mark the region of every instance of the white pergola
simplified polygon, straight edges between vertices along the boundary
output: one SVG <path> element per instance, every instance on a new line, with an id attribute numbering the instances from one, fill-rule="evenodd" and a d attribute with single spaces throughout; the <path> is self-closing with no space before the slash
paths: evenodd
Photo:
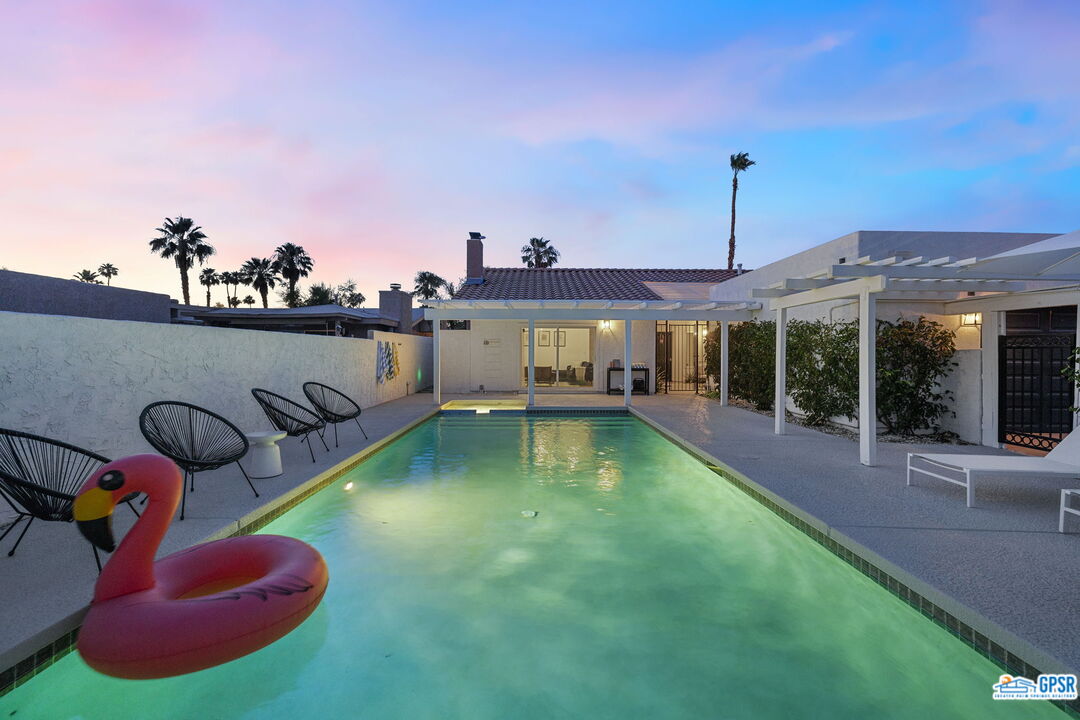
<path id="1" fill-rule="evenodd" d="M 625 327 L 624 340 L 626 372 L 631 370 L 632 320 L 655 321 L 660 320 L 715 321 L 720 323 L 722 343 L 722 365 L 721 398 L 726 405 L 727 393 L 727 349 L 728 323 L 749 321 L 754 311 L 760 309 L 761 304 L 753 301 L 694 301 L 670 300 L 647 301 L 561 300 L 431 300 L 424 317 L 433 322 L 433 388 L 435 404 L 441 405 L 441 364 L 440 341 L 442 321 L 493 320 L 508 320 L 525 322 L 532 338 L 537 321 L 622 321 Z M 527 377 L 527 393 L 529 406 L 535 403 L 534 342 L 528 346 Z M 632 384 L 628 377 L 624 384 L 624 405 L 631 405 Z"/>
<path id="2" fill-rule="evenodd" d="M 1057 255 L 1047 258 L 1048 266 L 1031 261 L 1041 243 L 1035 243 L 1026 254 L 1022 248 L 992 258 L 959 260 L 955 258 L 891 257 L 879 259 L 864 257 L 851 264 L 836 264 L 809 275 L 784 279 L 767 287 L 752 290 L 752 297 L 768 301 L 768 309 L 775 312 L 776 325 L 775 384 L 775 434 L 784 434 L 786 429 L 786 325 L 790 308 L 834 300 L 857 299 L 859 330 L 859 403 L 858 412 L 861 464 L 876 464 L 876 303 L 879 299 L 943 303 L 946 314 L 984 312 L 1077 303 L 1080 295 L 1074 283 L 1080 282 L 1080 268 L 1062 268 L 1060 247 L 1053 248 Z M 984 350 L 994 339 L 999 329 L 996 320 L 982 324 Z M 1059 286 L 1046 289 L 1046 282 Z"/>

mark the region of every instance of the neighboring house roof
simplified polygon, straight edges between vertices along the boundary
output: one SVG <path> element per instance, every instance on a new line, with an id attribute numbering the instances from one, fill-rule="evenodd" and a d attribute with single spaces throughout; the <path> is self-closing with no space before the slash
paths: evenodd
<path id="1" fill-rule="evenodd" d="M 202 308 L 200 312 L 191 313 L 203 319 L 228 319 L 233 320 L 256 319 L 321 319 L 332 318 L 390 325 L 398 325 L 397 319 L 381 315 L 378 308 L 348 308 L 333 304 L 306 306 L 292 308 Z"/>
<path id="2" fill-rule="evenodd" d="M 689 300 L 710 301 L 710 289 L 717 283 L 713 282 L 706 283 L 696 282 L 692 283 L 680 282 L 663 282 L 647 281 L 643 283 L 653 292 L 666 300 Z"/>
<path id="3" fill-rule="evenodd" d="M 484 268 L 483 284 L 465 284 L 454 296 L 455 300 L 510 299 L 557 300 L 659 300 L 668 299 L 650 287 L 649 283 L 711 285 L 722 282 L 736 275 L 738 271 L 713 269 L 647 269 L 615 268 Z"/>

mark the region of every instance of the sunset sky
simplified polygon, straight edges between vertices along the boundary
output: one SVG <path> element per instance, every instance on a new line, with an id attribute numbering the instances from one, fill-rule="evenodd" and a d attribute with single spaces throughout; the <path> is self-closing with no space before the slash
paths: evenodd
<path id="1" fill-rule="evenodd" d="M 0 3 L 0 267 L 63 277 L 110 261 L 122 271 L 113 284 L 180 295 L 173 263 L 151 256 L 147 244 L 164 217 L 184 214 L 200 223 L 219 253 L 208 264 L 225 271 L 288 240 L 303 245 L 317 262 L 311 281 L 336 283 L 352 276 L 373 305 L 378 290 L 427 269 L 455 281 L 464 273 L 464 238 L 473 230 L 485 233 L 488 265 L 520 265 L 518 249 L 531 235 L 549 238 L 571 266 L 723 267 L 728 236 L 731 152 L 746 151 L 758 162 L 740 181 L 737 261 L 752 267 L 858 229 L 1066 232 L 1080 227 L 1080 5 L 1076 0 L 1013 2 L 469 2 L 38 2 Z"/>

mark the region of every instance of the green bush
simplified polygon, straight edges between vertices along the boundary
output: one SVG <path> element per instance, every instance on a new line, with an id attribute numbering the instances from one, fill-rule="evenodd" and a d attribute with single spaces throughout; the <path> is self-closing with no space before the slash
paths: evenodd
<path id="1" fill-rule="evenodd" d="M 901 320 L 896 323 L 877 322 L 877 418 L 890 433 L 912 435 L 921 430 L 940 431 L 939 421 L 949 410 L 952 393 L 940 388 L 940 383 L 956 364 L 951 360 L 955 352 L 954 333 L 937 323 L 921 317 L 917 321 Z M 787 390 L 809 425 L 820 425 L 835 417 L 856 418 L 858 405 L 858 322 L 829 322 L 820 320 L 788 322 Z M 753 321 L 729 326 L 730 393 L 754 405 L 758 410 L 770 410 L 774 406 L 775 321 Z M 716 380 L 720 373 L 719 328 L 711 333 L 705 343 L 706 373 Z"/>
<path id="2" fill-rule="evenodd" d="M 772 410 L 775 390 L 774 375 L 775 321 L 752 321 L 732 324 L 729 328 L 729 393 L 752 404 L 759 410 Z M 705 339 L 706 373 L 713 378 L 720 378 L 720 331 L 718 327 Z"/>
<path id="3" fill-rule="evenodd" d="M 902 320 L 895 323 L 878 320 L 877 328 L 877 417 L 889 433 L 912 435 L 921 430 L 940 432 L 939 420 L 949 411 L 948 401 L 953 399 L 952 392 L 940 388 L 940 383 L 956 364 L 952 359 L 955 353 L 955 333 L 936 322 L 920 317 L 918 321 Z"/>
<path id="4" fill-rule="evenodd" d="M 804 415 L 808 425 L 821 425 L 836 417 L 855 418 L 858 406 L 858 322 L 829 322 L 817 321 L 791 321 L 788 326 L 787 391 Z"/>

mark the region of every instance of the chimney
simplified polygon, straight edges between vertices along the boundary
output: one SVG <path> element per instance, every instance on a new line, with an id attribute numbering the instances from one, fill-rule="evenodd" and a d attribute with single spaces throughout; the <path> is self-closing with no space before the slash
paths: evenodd
<path id="1" fill-rule="evenodd" d="M 399 321 L 398 332 L 405 334 L 413 334 L 412 317 L 413 297 L 411 293 L 401 291 L 401 283 L 392 283 L 389 290 L 380 290 L 379 295 L 379 315 Z"/>
<path id="2" fill-rule="evenodd" d="M 482 284 L 484 276 L 483 251 L 483 241 L 486 237 L 478 232 L 470 232 L 467 242 L 467 257 L 466 280 L 466 284 Z"/>

